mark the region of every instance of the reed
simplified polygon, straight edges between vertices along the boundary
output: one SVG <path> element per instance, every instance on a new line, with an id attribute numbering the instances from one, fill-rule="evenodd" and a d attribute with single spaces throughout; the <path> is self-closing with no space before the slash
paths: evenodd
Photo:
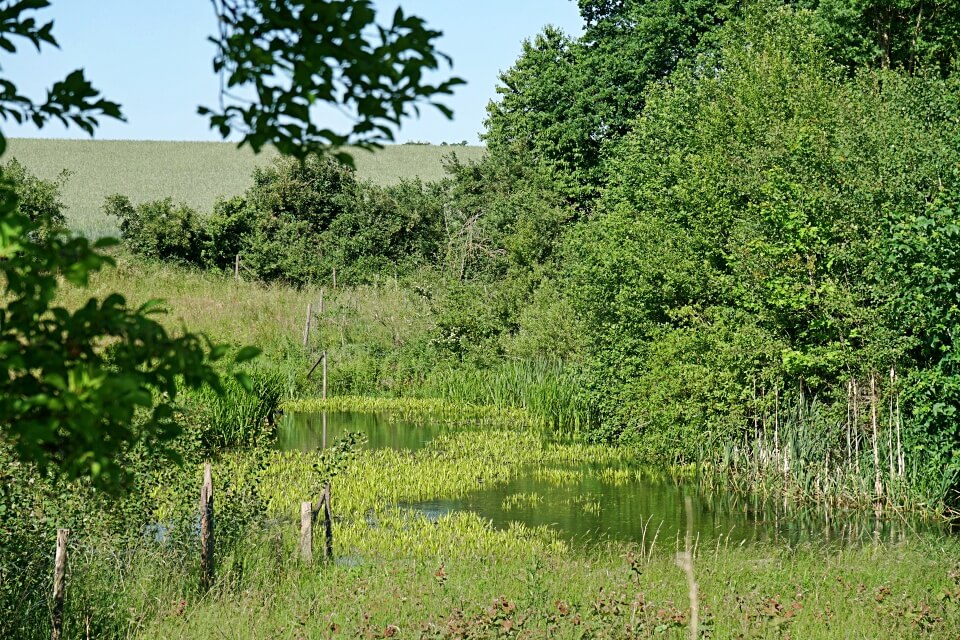
<path id="1" fill-rule="evenodd" d="M 487 404 L 499 407 L 513 407 L 522 409 L 539 421 L 565 433 L 576 435 L 595 423 L 596 417 L 592 410 L 581 379 L 570 367 L 559 362 L 541 361 L 517 361 L 509 360 L 488 368 L 460 367 L 442 367 L 431 372 L 420 389 L 415 392 L 419 395 L 440 397 L 457 404 Z"/>
<path id="2" fill-rule="evenodd" d="M 806 397 L 801 387 L 792 393 L 778 389 L 772 394 L 762 392 L 755 396 L 749 425 L 737 440 L 709 440 L 704 443 L 698 473 L 701 482 L 708 488 L 757 493 L 765 496 L 782 495 L 794 500 L 840 507 L 852 507 L 891 511 L 919 509 L 932 513 L 943 511 L 943 486 L 925 490 L 911 472 L 902 444 L 903 424 L 899 409 L 900 390 L 895 370 L 891 369 L 888 376 L 870 374 L 866 380 L 850 379 L 846 386 L 846 402 L 826 404 L 816 397 Z"/>

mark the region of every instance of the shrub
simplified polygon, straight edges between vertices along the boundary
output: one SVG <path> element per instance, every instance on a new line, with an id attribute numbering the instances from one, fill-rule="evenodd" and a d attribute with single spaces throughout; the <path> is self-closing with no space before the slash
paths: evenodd
<path id="1" fill-rule="evenodd" d="M 175 206 L 171 198 L 147 202 L 134 206 L 126 196 L 115 194 L 106 198 L 103 208 L 105 214 L 118 217 L 121 237 L 135 254 L 154 259 L 176 261 L 193 264 L 200 264 L 205 232 L 197 213 L 185 204 Z"/>
<path id="2" fill-rule="evenodd" d="M 34 175 L 15 159 L 11 159 L 8 163 L 0 166 L 0 179 L 5 179 L 13 185 L 18 201 L 18 212 L 27 216 L 31 221 L 40 224 L 39 228 L 31 232 L 32 239 L 43 242 L 53 231 L 65 228 L 64 204 L 61 199 L 61 191 L 69 175 L 69 171 L 63 170 L 55 180 L 43 180 Z"/>

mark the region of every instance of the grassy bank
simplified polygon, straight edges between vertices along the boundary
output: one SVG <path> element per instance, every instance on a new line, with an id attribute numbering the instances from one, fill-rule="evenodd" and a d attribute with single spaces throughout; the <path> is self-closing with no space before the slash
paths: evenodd
<path id="1" fill-rule="evenodd" d="M 72 173 L 63 190 L 68 225 L 73 230 L 89 237 L 117 234 L 117 221 L 100 212 L 105 198 L 113 193 L 123 193 L 136 202 L 172 197 L 177 202 L 184 202 L 202 212 L 209 211 L 217 199 L 241 194 L 250 185 L 250 177 L 255 167 L 269 164 L 277 155 L 270 149 L 256 156 L 249 149 L 237 149 L 232 143 L 202 142 L 123 141 L 31 139 L 9 139 L 5 159 L 16 158 L 38 176 L 47 179 L 55 178 L 64 168 Z M 375 152 L 359 151 L 354 155 L 359 176 L 382 185 L 394 184 L 404 178 L 420 178 L 426 182 L 444 177 L 441 159 L 453 151 L 463 160 L 477 159 L 484 153 L 484 147 L 420 145 L 394 145 Z"/>
<path id="2" fill-rule="evenodd" d="M 531 638 L 688 638 L 690 604 L 687 582 L 669 552 L 657 552 L 647 559 L 638 547 L 613 548 L 589 558 L 572 554 L 532 531 L 493 532 L 468 515 L 432 523 L 406 521 L 371 536 L 371 545 L 387 534 L 396 558 L 361 558 L 353 565 L 302 567 L 268 553 L 247 558 L 243 578 L 236 576 L 213 594 L 198 600 L 191 588 L 168 588 L 155 602 L 141 603 L 131 627 L 134 637 L 229 638 L 385 637 L 456 638 L 526 637 Z M 732 548 L 704 551 L 694 560 L 699 583 L 700 637 L 729 638 L 952 638 L 960 621 L 960 589 L 948 550 L 920 542 L 907 547 L 865 547 L 838 553 L 815 549 Z M 396 553 L 405 548 L 424 552 Z"/>
<path id="3" fill-rule="evenodd" d="M 115 291 L 125 296 L 131 305 L 140 305 L 151 299 L 165 300 L 168 313 L 158 317 L 173 333 L 185 328 L 206 334 L 215 341 L 238 345 L 255 344 L 263 350 L 260 366 L 277 369 L 291 387 L 307 395 L 319 389 L 320 371 L 307 378 L 307 373 L 324 349 L 328 354 L 330 395 L 412 396 L 445 399 L 450 407 L 466 404 L 495 406 L 500 410 L 519 410 L 540 422 L 573 426 L 590 418 L 584 400 L 571 375 L 555 365 L 504 359 L 500 365 L 484 370 L 443 359 L 431 350 L 432 333 L 437 320 L 429 301 L 417 292 L 420 283 L 385 279 L 376 284 L 324 290 L 324 315 L 319 315 L 320 287 L 294 288 L 284 285 L 235 280 L 230 275 L 141 260 L 119 251 L 118 266 L 95 275 L 87 289 L 65 286 L 60 289 L 60 303 L 75 308 L 92 296 L 103 297 Z M 309 344 L 303 347 L 303 334 L 308 304 L 313 306 Z"/>

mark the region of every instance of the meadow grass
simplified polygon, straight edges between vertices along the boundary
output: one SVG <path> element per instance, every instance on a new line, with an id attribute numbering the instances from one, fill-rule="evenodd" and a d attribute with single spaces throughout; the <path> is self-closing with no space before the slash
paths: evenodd
<path id="1" fill-rule="evenodd" d="M 351 553 L 330 564 L 317 560 L 311 567 L 296 561 L 293 535 L 256 534 L 222 559 L 217 584 L 210 593 L 197 594 L 195 565 L 150 549 L 75 567 L 76 582 L 102 588 L 72 602 L 67 637 L 84 638 L 84 612 L 104 635 L 143 638 L 502 638 L 687 638 L 690 608 L 686 579 L 675 563 L 675 549 L 659 547 L 651 553 L 641 545 L 609 545 L 586 554 L 557 541 L 548 531 L 517 526 L 497 531 L 473 514 L 461 513 L 434 520 L 397 512 L 344 531 Z M 696 550 L 693 569 L 699 585 L 700 638 L 955 638 L 960 618 L 960 583 L 957 544 L 919 539 L 896 545 L 872 544 L 841 550 L 816 547 L 724 546 Z"/>
<path id="2" fill-rule="evenodd" d="M 257 155 L 246 148 L 238 150 L 233 143 L 217 142 L 74 140 L 10 138 L 3 162 L 14 157 L 40 178 L 53 179 L 64 169 L 72 173 L 62 192 L 69 229 L 92 238 L 117 234 L 117 222 L 100 212 L 104 199 L 115 192 L 127 195 L 135 203 L 169 197 L 176 202 L 184 202 L 203 213 L 208 212 L 219 198 L 238 195 L 251 185 L 251 176 L 255 167 L 268 164 L 278 155 L 271 148 Z M 486 150 L 482 147 L 419 145 L 394 145 L 372 152 L 357 150 L 354 155 L 359 177 L 383 185 L 394 184 L 404 178 L 431 181 L 444 177 L 441 159 L 451 153 L 466 161 L 478 159 Z"/>
<path id="3" fill-rule="evenodd" d="M 319 290 L 310 288 L 297 289 L 279 284 L 265 284 L 247 281 L 235 282 L 231 275 L 136 259 L 124 253 L 117 253 L 117 267 L 109 267 L 92 276 L 88 287 L 76 287 L 64 282 L 58 291 L 58 304 L 75 309 L 91 297 L 102 298 L 114 292 L 122 294 L 131 306 L 138 306 L 155 299 L 164 300 L 167 312 L 153 316 L 174 333 L 185 329 L 206 334 L 215 340 L 235 344 L 253 344 L 262 348 L 268 357 L 294 348 L 302 334 L 307 304 L 319 299 Z"/>
<path id="4" fill-rule="evenodd" d="M 592 418 L 575 375 L 555 364 L 506 361 L 487 370 L 424 365 L 417 361 L 421 351 L 404 360 L 403 346 L 427 343 L 435 320 L 419 295 L 394 279 L 333 290 L 327 285 L 324 294 L 325 314 L 319 315 L 320 286 L 297 289 L 286 285 L 234 280 L 230 274 L 141 260 L 117 250 L 115 268 L 106 268 L 92 277 L 88 287 L 77 287 L 64 283 L 59 290 L 58 304 L 75 309 L 91 298 L 118 292 L 134 307 L 156 298 L 165 301 L 167 313 L 154 316 L 173 333 L 187 329 L 233 345 L 255 344 L 264 351 L 261 361 L 266 365 L 279 365 L 307 391 L 321 381 L 317 371 L 306 386 L 305 376 L 323 349 L 328 352 L 330 393 L 345 395 L 360 392 L 371 395 L 418 396 L 420 406 L 410 398 L 398 403 L 386 398 L 364 400 L 361 409 L 420 414 L 427 408 L 438 414 L 455 414 L 465 420 L 464 411 L 509 417 L 515 422 L 535 422 L 572 432 Z M 312 398 L 290 408 L 296 411 L 342 410 L 357 399 L 333 400 L 322 406 Z M 302 343 L 307 305 L 313 305 L 312 331 L 307 348 Z"/>

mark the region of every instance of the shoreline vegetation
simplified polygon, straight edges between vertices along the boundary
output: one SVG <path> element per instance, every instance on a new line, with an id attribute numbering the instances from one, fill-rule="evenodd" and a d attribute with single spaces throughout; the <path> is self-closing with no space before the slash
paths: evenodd
<path id="1" fill-rule="evenodd" d="M 371 378 L 395 374 L 381 362 L 369 362 L 369 353 L 389 349 L 410 318 L 400 318 L 396 311 L 409 284 L 395 279 L 336 290 L 324 288 L 326 317 L 315 318 L 308 348 L 301 343 L 306 306 L 320 299 L 320 287 L 295 288 L 284 285 L 232 280 L 233 276 L 141 260 L 120 252 L 117 267 L 98 275 L 86 289 L 62 288 L 63 302 L 69 308 L 102 291 L 120 291 L 135 305 L 156 297 L 165 301 L 170 311 L 163 321 L 173 330 L 184 325 L 224 343 L 261 345 L 265 352 L 253 375 L 263 377 L 261 392 L 269 396 L 267 411 L 318 412 L 323 410 L 395 413 L 405 419 L 452 416 L 467 420 L 483 418 L 547 428 L 560 437 L 590 442 L 578 425 L 589 424 L 589 417 L 564 420 L 551 402 L 576 383 L 550 379 L 550 374 L 565 375 L 562 369 L 546 363 L 527 369 L 524 363 L 487 371 L 450 367 L 429 371 L 386 394 Z M 815 400 L 803 406 L 778 407 L 781 413 L 773 414 L 774 399 L 757 398 L 772 410 L 750 419 L 751 437 L 732 443 L 704 442 L 701 457 L 691 462 L 658 459 L 623 442 L 612 447 L 630 452 L 638 464 L 657 464 L 679 478 L 695 478 L 706 487 L 840 507 L 916 511 L 938 519 L 952 516 L 943 506 L 914 500 L 902 483 L 902 451 L 897 453 L 897 398 L 877 394 L 873 413 L 879 413 L 876 438 L 879 466 L 874 465 L 869 382 L 861 404 L 847 415 L 848 422 L 837 424 L 840 443 L 852 432 L 849 454 L 861 450 L 868 458 L 824 457 L 824 444 L 829 434 L 812 432 L 819 426 L 815 413 L 824 409 Z M 325 402 L 318 397 L 321 381 L 317 372 L 308 380 L 305 374 L 326 345 L 329 356 L 330 396 Z M 221 402 L 211 396 L 208 401 L 216 405 L 244 404 L 231 397 Z M 419 331 L 428 328 L 432 318 L 419 317 Z M 881 493 L 876 493 L 877 469 L 881 472 Z M 857 414 L 863 422 L 852 423 Z"/>
<path id="2" fill-rule="evenodd" d="M 220 449 L 213 457 L 217 528 L 217 574 L 212 589 L 199 595 L 195 511 L 202 464 L 197 460 L 182 467 L 144 464 L 131 496 L 138 496 L 142 530 L 131 530 L 128 518 L 92 495 L 72 506 L 57 503 L 54 494 L 30 505 L 34 513 L 72 524 L 70 595 L 65 613 L 67 637 L 209 637 L 218 633 L 232 637 L 494 637 L 573 638 L 602 636 L 688 638 L 692 612 L 687 578 L 677 563 L 678 554 L 690 551 L 701 635 L 715 637 L 877 637 L 877 619 L 883 620 L 883 633 L 903 637 L 951 638 L 960 622 L 960 543 L 957 538 L 916 534 L 835 544 L 740 543 L 721 536 L 711 542 L 663 536 L 649 523 L 635 542 L 598 541 L 586 547 L 565 541 L 549 528 L 515 525 L 499 530 L 469 511 L 429 517 L 396 506 L 458 495 L 482 482 L 502 482 L 524 464 L 554 461 L 590 461 L 608 469 L 631 459 L 629 452 L 600 445 L 546 442 L 538 433 L 517 429 L 517 414 L 485 408 L 473 415 L 489 420 L 482 429 L 453 430 L 419 452 L 353 449 L 331 458 L 318 452 L 275 451 L 267 438 L 263 445 Z M 305 564 L 298 558 L 297 514 L 301 499 L 319 494 L 324 478 L 332 478 L 335 520 L 334 561 Z M 457 421 L 444 401 L 340 397 L 287 401 L 286 409 L 394 411 L 407 420 L 417 415 Z M 46 608 L 22 609 L 18 622 L 41 631 L 48 623 Z M 154 534 L 156 522 L 165 523 L 159 538 Z M 5 635 L 16 637 L 17 628 L 6 626 Z"/>

